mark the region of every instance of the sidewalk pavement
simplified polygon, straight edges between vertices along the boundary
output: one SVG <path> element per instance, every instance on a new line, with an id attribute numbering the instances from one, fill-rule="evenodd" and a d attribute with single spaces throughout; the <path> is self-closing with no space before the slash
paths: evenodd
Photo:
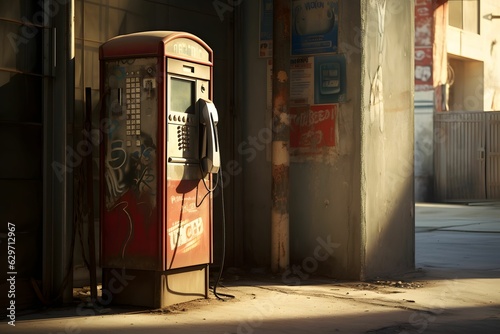
<path id="1" fill-rule="evenodd" d="M 77 306 L 45 311 L 17 318 L 15 327 L 0 322 L 0 333 L 83 333 L 198 333 L 371 333 L 383 334 L 394 333 L 500 333 L 500 205 L 456 205 L 416 204 L 416 270 L 396 280 L 383 280 L 367 282 L 348 282 L 329 279 L 305 279 L 300 286 L 285 286 L 280 278 L 263 275 L 245 275 L 238 278 L 237 271 L 229 271 L 223 287 L 217 288 L 219 293 L 233 294 L 237 298 L 219 301 L 213 295 L 208 299 L 195 301 L 156 311 L 121 308 L 105 309 L 98 311 Z"/>

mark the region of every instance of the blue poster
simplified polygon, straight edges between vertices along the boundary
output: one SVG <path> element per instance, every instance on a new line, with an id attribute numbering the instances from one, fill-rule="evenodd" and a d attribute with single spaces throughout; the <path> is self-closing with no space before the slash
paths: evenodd
<path id="1" fill-rule="evenodd" d="M 261 0 L 260 7 L 260 29 L 259 52 L 259 57 L 272 57 L 273 28 L 273 0 Z"/>
<path id="2" fill-rule="evenodd" d="M 338 21 L 339 17 L 338 6 L 338 0 L 293 0 L 292 5 L 292 20 L 291 24 L 292 28 L 292 55 L 300 55 L 338 52 Z"/>

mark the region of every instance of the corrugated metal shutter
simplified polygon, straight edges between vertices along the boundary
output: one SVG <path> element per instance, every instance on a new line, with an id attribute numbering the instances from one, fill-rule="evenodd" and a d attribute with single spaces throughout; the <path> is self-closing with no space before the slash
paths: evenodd
<path id="1" fill-rule="evenodd" d="M 485 181 L 486 177 L 485 170 L 485 113 L 479 112 L 450 112 L 448 113 L 440 113 L 435 115 L 435 149 L 434 153 L 436 189 L 436 196 L 438 201 L 459 201 L 486 200 Z"/>
<path id="2" fill-rule="evenodd" d="M 435 114 L 435 132 L 434 155 L 436 200 L 441 201 L 475 201 L 500 199 L 500 113 L 496 112 L 450 112 Z"/>
<path id="3" fill-rule="evenodd" d="M 494 113 L 488 113 L 487 137 L 486 166 L 486 173 L 487 177 L 486 182 L 486 190 L 488 199 L 500 199 L 500 112 L 496 112 Z"/>

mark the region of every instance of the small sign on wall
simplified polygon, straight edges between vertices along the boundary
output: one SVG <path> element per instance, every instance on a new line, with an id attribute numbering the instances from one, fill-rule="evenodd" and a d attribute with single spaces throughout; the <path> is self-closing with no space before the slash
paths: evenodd
<path id="1" fill-rule="evenodd" d="M 314 76 L 315 80 L 314 89 L 314 100 L 316 104 L 333 103 L 344 102 L 346 99 L 346 60 L 344 54 L 332 55 L 316 56 L 314 60 Z"/>
<path id="2" fill-rule="evenodd" d="M 291 104 L 323 104 L 344 102 L 346 99 L 346 60 L 344 54 L 338 55 L 311 56 L 297 57 L 293 57 L 291 60 L 290 70 L 291 74 L 290 89 L 290 98 Z"/>

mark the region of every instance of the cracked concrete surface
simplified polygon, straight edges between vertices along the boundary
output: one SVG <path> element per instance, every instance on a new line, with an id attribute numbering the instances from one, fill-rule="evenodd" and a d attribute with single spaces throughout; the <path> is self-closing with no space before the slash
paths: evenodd
<path id="1" fill-rule="evenodd" d="M 500 205 L 472 206 L 416 204 L 416 270 L 401 277 L 364 282 L 350 282 L 319 278 L 304 280 L 300 286 L 285 286 L 280 278 L 269 275 L 228 274 L 217 291 L 236 296 L 223 302 L 211 295 L 210 299 L 176 305 L 163 310 L 146 310 L 115 307 L 97 310 L 84 308 L 81 303 L 70 307 L 39 312 L 24 316 L 18 316 L 15 328 L 0 322 L 1 333 L 138 333 L 142 332 L 157 333 L 373 333 L 381 334 L 396 333 L 500 333 L 500 234 Z"/>

